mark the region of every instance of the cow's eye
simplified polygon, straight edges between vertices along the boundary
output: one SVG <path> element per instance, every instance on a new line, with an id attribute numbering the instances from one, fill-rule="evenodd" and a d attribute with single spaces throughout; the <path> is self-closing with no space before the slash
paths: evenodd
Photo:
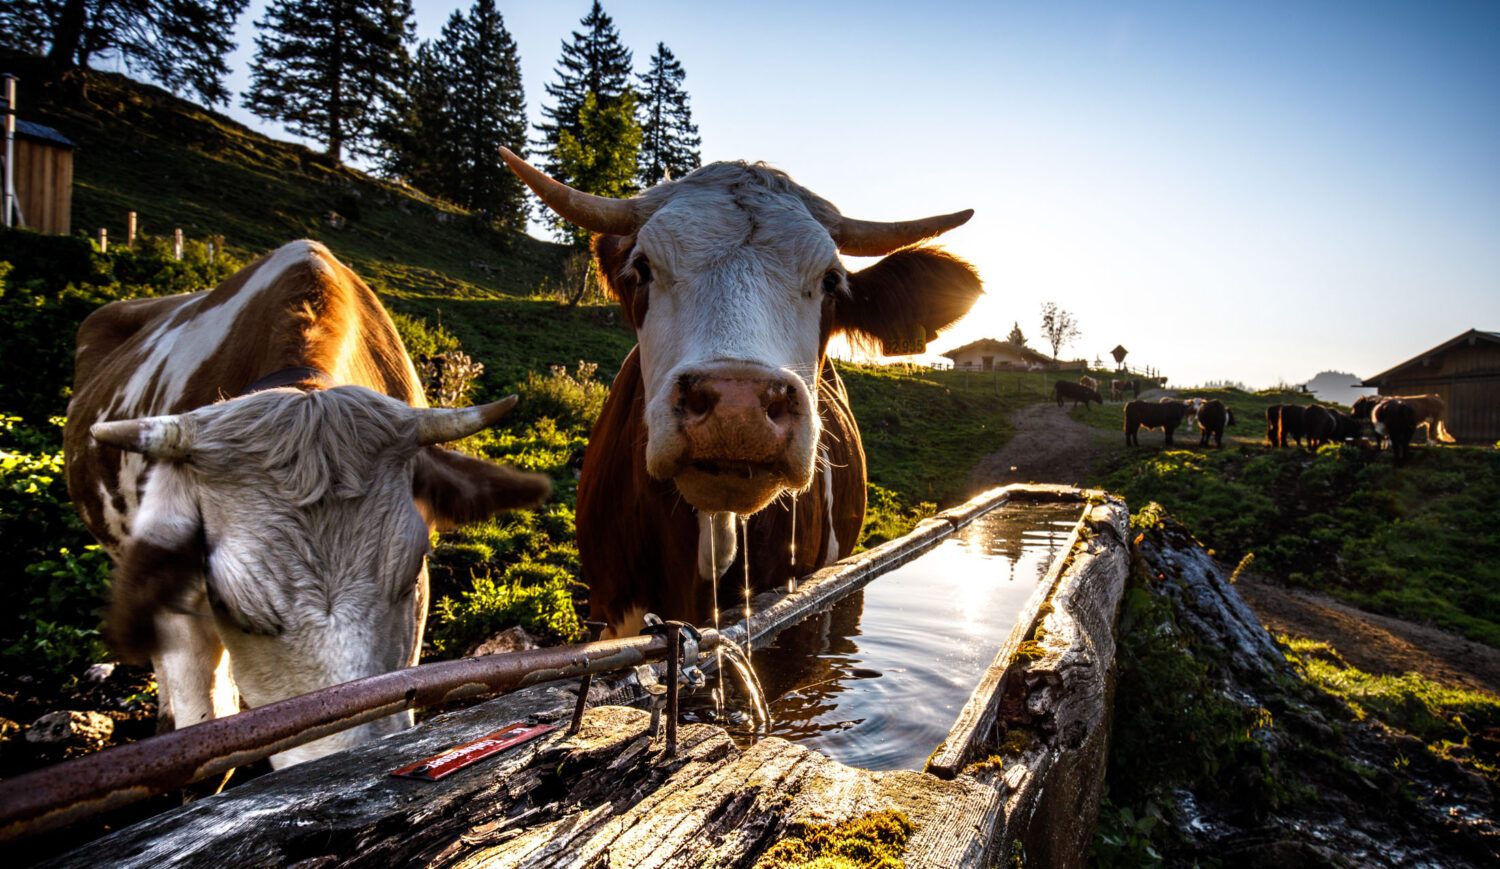
<path id="1" fill-rule="evenodd" d="M 833 294 L 838 292 L 842 283 L 842 276 L 840 272 L 836 270 L 829 270 L 824 276 L 822 282 L 822 289 L 825 294 Z"/>
<path id="2" fill-rule="evenodd" d="M 651 282 L 652 277 L 652 271 L 648 260 L 644 257 L 639 257 L 634 260 L 634 266 L 639 282 L 643 284 Z"/>

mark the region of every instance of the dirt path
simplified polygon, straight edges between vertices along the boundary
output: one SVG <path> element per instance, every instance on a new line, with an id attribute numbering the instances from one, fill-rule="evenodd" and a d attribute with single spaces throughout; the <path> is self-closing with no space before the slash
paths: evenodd
<path id="1" fill-rule="evenodd" d="M 1371 673 L 1394 675 L 1414 671 L 1441 682 L 1500 695 L 1500 651 L 1433 627 L 1369 613 L 1323 595 L 1291 589 L 1270 581 L 1246 577 L 1236 586 L 1269 630 L 1329 642 L 1353 666 Z M 968 479 L 971 492 L 1014 482 L 1074 484 L 1083 481 L 1097 456 L 1110 449 L 1118 449 L 1119 438 L 1074 420 L 1050 401 L 1021 408 L 1009 417 L 1017 433 L 998 451 L 984 458 Z"/>
<path id="2" fill-rule="evenodd" d="M 969 479 L 969 490 L 974 493 L 994 486 L 1020 482 L 1078 484 L 1085 478 L 1102 439 L 1108 434 L 1069 418 L 1066 410 L 1049 401 L 1025 407 L 1011 414 L 1010 421 L 1015 429 L 1015 435 L 998 451 L 986 457 L 973 470 Z"/>
<path id="3" fill-rule="evenodd" d="M 1273 633 L 1285 633 L 1328 642 L 1353 666 L 1371 673 L 1395 675 L 1415 671 L 1443 683 L 1481 690 L 1500 697 L 1500 651 L 1433 627 L 1366 612 L 1324 595 L 1289 588 L 1258 578 L 1244 578 L 1236 585 L 1244 599 Z"/>

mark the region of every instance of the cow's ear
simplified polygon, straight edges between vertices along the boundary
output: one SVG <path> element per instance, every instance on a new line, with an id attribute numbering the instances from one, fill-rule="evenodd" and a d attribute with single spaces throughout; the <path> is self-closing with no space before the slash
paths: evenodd
<path id="1" fill-rule="evenodd" d="M 550 480 L 544 475 L 517 471 L 509 467 L 436 447 L 426 447 L 417 454 L 413 483 L 413 496 L 421 513 L 431 528 L 445 529 L 486 519 L 504 510 L 537 506 L 551 494 Z"/>
<path id="2" fill-rule="evenodd" d="M 872 266 L 849 276 L 849 295 L 836 297 L 835 327 L 856 341 L 863 339 L 875 344 L 886 355 L 907 355 L 923 352 L 927 343 L 943 329 L 966 314 L 983 290 L 979 277 L 973 267 L 962 259 L 935 248 L 912 248 L 889 255 Z"/>
<path id="3" fill-rule="evenodd" d="M 630 261 L 635 248 L 635 235 L 596 234 L 592 238 L 591 245 L 606 292 L 612 298 L 619 302 L 633 328 L 638 330 L 644 321 L 649 299 L 649 288 L 643 280 L 643 271 Z"/>
<path id="4" fill-rule="evenodd" d="M 183 601 L 205 575 L 206 548 L 204 543 L 202 521 L 188 481 L 176 468 L 159 463 L 152 468 L 126 544 L 111 581 L 111 593 L 103 630 L 105 641 L 123 661 L 146 664 L 160 646 L 155 620 L 159 612 L 183 609 Z"/>

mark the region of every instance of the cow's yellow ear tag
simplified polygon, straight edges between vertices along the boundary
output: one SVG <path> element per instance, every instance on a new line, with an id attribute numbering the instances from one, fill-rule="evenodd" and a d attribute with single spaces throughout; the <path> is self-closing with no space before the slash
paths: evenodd
<path id="1" fill-rule="evenodd" d="M 926 328 L 920 324 L 912 324 L 903 328 L 895 334 L 881 339 L 882 355 L 889 356 L 917 355 L 926 352 L 927 343 Z"/>

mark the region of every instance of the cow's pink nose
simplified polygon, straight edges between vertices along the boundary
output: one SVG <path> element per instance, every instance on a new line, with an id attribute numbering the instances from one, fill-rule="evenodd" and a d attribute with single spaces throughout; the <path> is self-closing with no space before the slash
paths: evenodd
<path id="1" fill-rule="evenodd" d="M 789 384 L 778 379 L 763 377 L 685 377 L 679 381 L 678 405 L 682 414 L 682 425 L 695 457 L 757 462 L 773 461 L 785 447 L 796 418 L 794 411 L 796 394 Z"/>

